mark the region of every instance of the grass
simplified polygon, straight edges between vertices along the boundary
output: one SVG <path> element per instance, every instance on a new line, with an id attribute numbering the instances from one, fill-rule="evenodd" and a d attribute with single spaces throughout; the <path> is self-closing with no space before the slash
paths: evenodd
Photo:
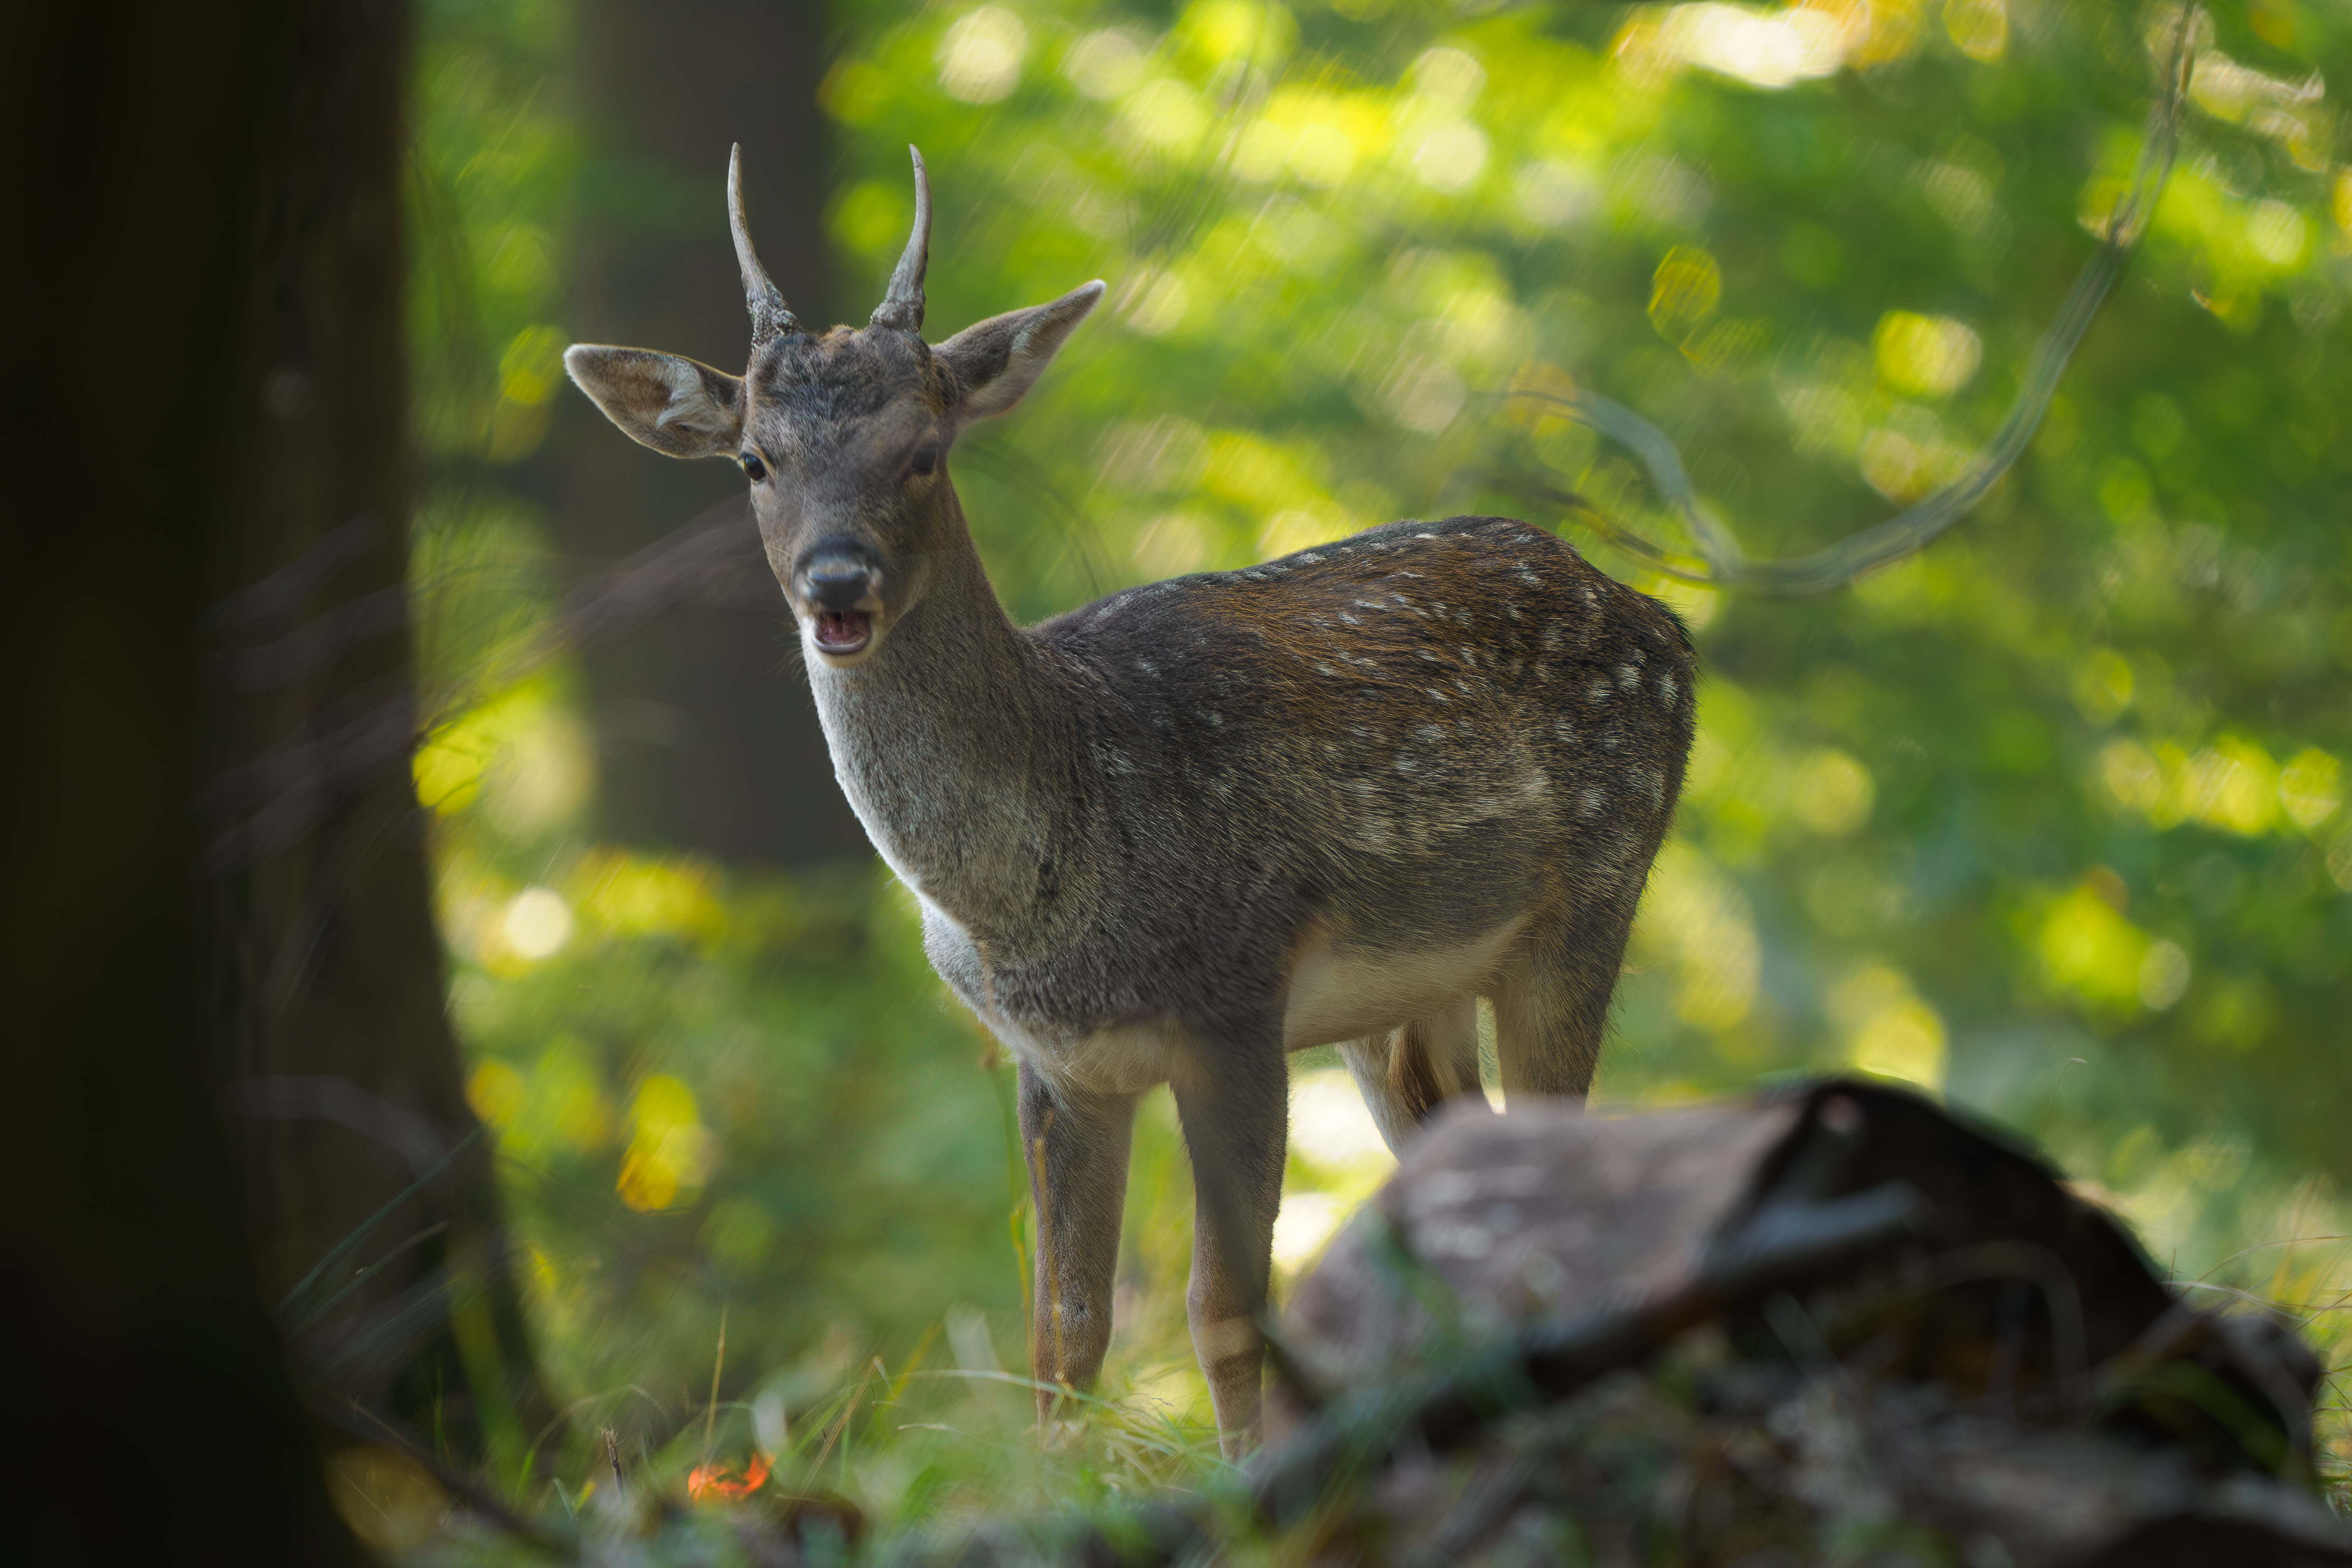
<path id="1" fill-rule="evenodd" d="M 1191 1497 L 1225 1472 L 1213 1428 L 1157 1394 L 1163 1368 L 1113 1367 L 1100 1393 L 1065 1399 L 1052 1420 L 1038 1420 L 1030 1380 L 998 1369 L 932 1364 L 949 1339 L 942 1321 L 893 1364 L 876 1354 L 857 1367 L 804 1366 L 760 1380 L 765 1389 L 797 1381 L 812 1392 L 796 1409 L 769 1394 L 681 1407 L 636 1386 L 612 1390 L 576 1404 L 550 1475 L 507 1500 L 514 1519 L 502 1522 L 454 1508 L 448 1479 L 388 1448 L 353 1448 L 331 1470 L 339 1506 L 370 1542 L 417 1563 L 486 1563 L 593 1557 L 604 1542 L 633 1542 L 654 1561 L 704 1561 L 713 1548 L 737 1549 L 745 1528 L 884 1548 L 952 1540 L 1002 1519 L 1116 1511 L 1139 1502 Z M 635 1415 L 627 1441 L 599 1417 L 624 1408 Z"/>

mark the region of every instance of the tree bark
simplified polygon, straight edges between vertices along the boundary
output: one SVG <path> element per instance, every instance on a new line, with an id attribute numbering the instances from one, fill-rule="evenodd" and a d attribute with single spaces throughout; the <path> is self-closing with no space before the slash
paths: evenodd
<path id="1" fill-rule="evenodd" d="M 215 567 L 229 594 L 215 608 L 218 774 L 205 816 L 230 1110 L 240 1121 L 246 1195 L 265 1300 L 277 1304 L 304 1379 L 330 1407 L 436 1432 L 466 1460 L 530 1441 L 545 1423 L 505 1243 L 489 1148 L 466 1100 L 459 1053 L 446 1017 L 420 811 L 408 763 L 416 725 L 405 581 L 413 465 L 406 430 L 404 222 L 407 12 L 393 0 L 332 0 L 303 7 L 293 71 L 268 98 L 272 151 L 235 402 L 250 412 L 235 520 Z"/>

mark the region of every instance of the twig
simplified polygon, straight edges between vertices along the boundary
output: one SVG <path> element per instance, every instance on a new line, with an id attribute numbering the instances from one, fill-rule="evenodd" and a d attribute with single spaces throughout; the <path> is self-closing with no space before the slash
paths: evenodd
<path id="1" fill-rule="evenodd" d="M 833 1425 L 810 1470 L 812 1479 L 819 1474 L 856 1409 L 866 1389 L 873 1380 L 870 1370 L 861 1378 L 861 1382 Z"/>
<path id="2" fill-rule="evenodd" d="M 2194 59 L 2197 6 L 2181 6 L 2161 89 L 2150 110 L 2146 141 L 2132 187 L 2029 362 L 2024 381 L 2000 428 L 1959 478 L 1895 516 L 1825 549 L 1783 561 L 1749 561 L 1727 530 L 1698 501 L 1673 441 L 1634 411 L 1596 394 L 1524 389 L 1499 395 L 1545 405 L 1632 450 L 1647 468 L 1654 489 L 1685 526 L 1703 564 L 1694 569 L 1682 555 L 1604 516 L 1580 498 L 1540 480 L 1486 471 L 1475 476 L 1499 490 L 1574 510 L 1603 541 L 1638 558 L 1664 576 L 1696 585 L 1781 596 L 1821 595 L 1925 547 L 1971 510 L 2023 454 L 2075 349 L 2136 250 L 2173 167 Z"/>
<path id="3" fill-rule="evenodd" d="M 723 1302 L 706 1423 L 705 1441 L 702 1455 L 705 1465 L 709 1462 L 714 1440 L 716 1404 L 723 1368 L 726 1341 L 727 1304 Z"/>
<path id="4" fill-rule="evenodd" d="M 550 1555 L 569 1556 L 573 1545 L 518 1515 L 496 1494 L 474 1478 L 446 1465 L 379 1414 L 352 1399 L 348 1408 L 374 1431 L 367 1434 L 339 1416 L 340 1405 L 313 1405 L 337 1426 L 354 1436 L 383 1441 L 429 1475 L 447 1491 L 463 1500 L 467 1508 L 502 1531 Z"/>

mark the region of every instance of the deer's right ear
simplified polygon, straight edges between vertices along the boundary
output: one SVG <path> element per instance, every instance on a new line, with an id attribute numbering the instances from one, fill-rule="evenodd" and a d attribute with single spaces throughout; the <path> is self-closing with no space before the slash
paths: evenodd
<path id="1" fill-rule="evenodd" d="M 563 356 L 568 374 L 625 433 L 644 445 L 672 458 L 736 457 L 740 446 L 744 389 L 741 379 L 685 357 L 630 348 L 575 343 Z"/>

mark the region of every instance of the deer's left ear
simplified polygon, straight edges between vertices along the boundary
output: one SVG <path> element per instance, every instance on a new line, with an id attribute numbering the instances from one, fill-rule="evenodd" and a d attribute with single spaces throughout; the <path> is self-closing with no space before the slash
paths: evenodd
<path id="1" fill-rule="evenodd" d="M 961 392 L 955 417 L 961 423 L 1005 413 L 1031 388 L 1065 342 L 1104 295 L 1106 284 L 1096 279 L 1049 303 L 1007 313 L 974 324 L 934 349 L 934 354 L 952 367 Z"/>

